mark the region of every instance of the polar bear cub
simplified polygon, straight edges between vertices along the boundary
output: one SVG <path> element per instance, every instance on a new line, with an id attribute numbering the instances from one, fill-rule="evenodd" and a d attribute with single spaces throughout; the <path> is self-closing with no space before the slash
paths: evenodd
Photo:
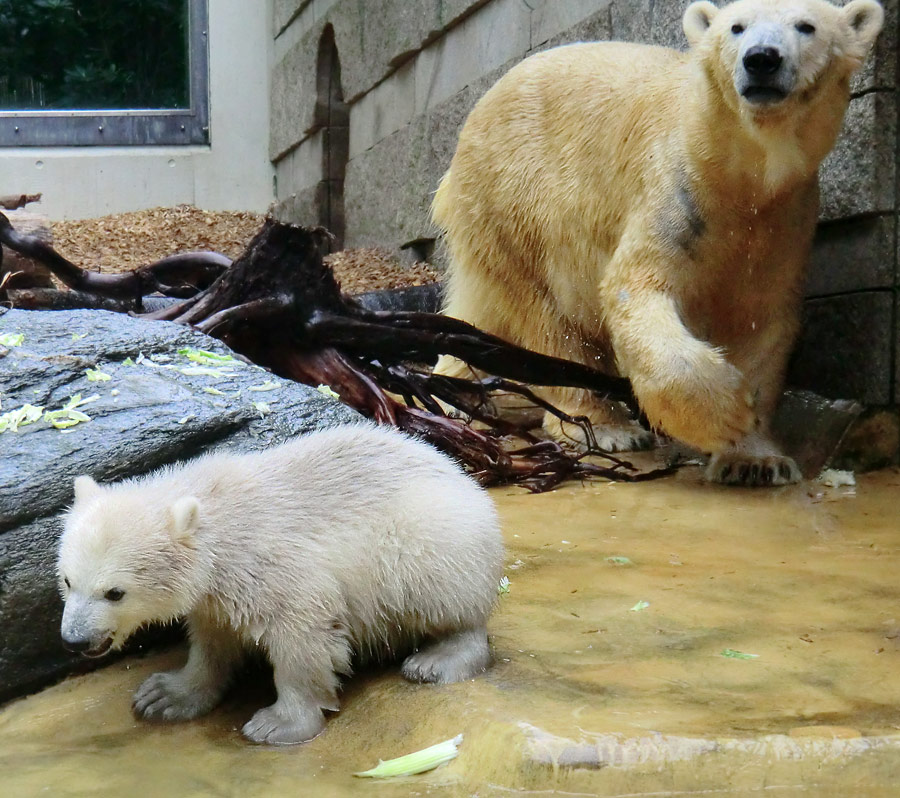
<path id="1" fill-rule="evenodd" d="M 151 675 L 134 694 L 134 708 L 141 717 L 183 721 L 206 713 L 218 704 L 235 669 L 248 651 L 259 650 L 273 664 L 277 701 L 257 712 L 242 730 L 252 742 L 299 743 L 317 735 L 324 727 L 323 710 L 338 710 L 339 676 L 351 673 L 351 658 L 384 658 L 407 652 L 401 671 L 411 681 L 445 683 L 470 679 L 490 664 L 486 624 L 497 597 L 504 550 L 495 509 L 489 496 L 447 457 L 429 445 L 391 429 L 363 424 L 316 432 L 258 454 L 214 455 L 110 486 L 100 486 L 86 475 L 75 480 L 75 503 L 66 516 L 59 549 L 58 578 L 65 604 L 61 632 L 65 647 L 94 658 L 120 646 L 145 623 L 185 618 L 190 638 L 188 662 L 181 670 Z"/>

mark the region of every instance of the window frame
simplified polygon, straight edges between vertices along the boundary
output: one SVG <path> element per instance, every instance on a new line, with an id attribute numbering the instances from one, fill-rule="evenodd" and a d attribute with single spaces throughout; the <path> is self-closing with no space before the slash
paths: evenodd
<path id="1" fill-rule="evenodd" d="M 29 110 L 0 110 L 0 148 L 21 147 L 140 146 L 202 145 L 210 143 L 209 106 L 208 0 L 188 0 L 189 107 L 174 109 L 94 109 L 33 111 Z"/>

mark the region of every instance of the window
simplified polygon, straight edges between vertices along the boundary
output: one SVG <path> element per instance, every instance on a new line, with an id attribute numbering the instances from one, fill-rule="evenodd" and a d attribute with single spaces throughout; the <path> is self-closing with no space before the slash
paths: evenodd
<path id="1" fill-rule="evenodd" d="M 0 0 L 0 146 L 172 145 L 209 143 L 208 100 L 207 0 Z"/>

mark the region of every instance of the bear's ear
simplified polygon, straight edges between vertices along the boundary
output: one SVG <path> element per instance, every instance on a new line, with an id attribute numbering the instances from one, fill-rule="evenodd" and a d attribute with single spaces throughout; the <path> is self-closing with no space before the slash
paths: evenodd
<path id="1" fill-rule="evenodd" d="M 74 482 L 74 488 L 75 502 L 80 503 L 85 502 L 99 494 L 102 490 L 98 484 L 88 475 L 83 475 L 76 478 Z"/>
<path id="2" fill-rule="evenodd" d="M 884 12 L 882 6 L 874 0 L 854 0 L 841 9 L 849 27 L 850 46 L 847 55 L 856 58 L 861 61 L 865 58 L 882 28 L 884 20 Z"/>
<path id="3" fill-rule="evenodd" d="M 189 545 L 193 539 L 193 534 L 199 521 L 200 505 L 196 497 L 188 496 L 179 499 L 169 507 L 170 527 L 173 540 Z"/>
<path id="4" fill-rule="evenodd" d="M 690 46 L 694 47 L 707 32 L 719 10 L 713 3 L 705 0 L 701 2 L 693 2 L 686 10 L 683 17 L 683 28 Z"/>

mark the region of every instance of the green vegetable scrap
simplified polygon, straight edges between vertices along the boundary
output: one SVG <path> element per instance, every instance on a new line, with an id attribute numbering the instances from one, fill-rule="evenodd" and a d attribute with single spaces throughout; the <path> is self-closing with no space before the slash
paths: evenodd
<path id="1" fill-rule="evenodd" d="M 234 372 L 226 372 L 219 369 L 198 366 L 196 367 L 179 368 L 180 373 L 191 376 L 231 377 L 236 375 Z"/>
<path id="2" fill-rule="evenodd" d="M 88 335 L 88 333 L 84 333 L 80 334 L 76 333 L 72 333 L 71 338 L 72 341 L 77 341 L 81 339 L 82 339 Z"/>
<path id="3" fill-rule="evenodd" d="M 134 360 L 131 357 L 127 357 L 122 363 L 122 365 L 127 366 L 135 366 L 136 364 Z"/>
<path id="4" fill-rule="evenodd" d="M 81 394 L 76 394 L 60 409 L 44 413 L 43 418 L 57 429 L 64 430 L 68 429 L 80 423 L 91 421 L 91 417 L 76 408 L 100 399 L 99 395 L 94 395 L 83 400 Z"/>
<path id="5" fill-rule="evenodd" d="M 260 385 L 253 386 L 249 386 L 248 389 L 249 391 L 258 392 L 262 392 L 274 390 L 280 388 L 279 384 L 270 380 L 268 380 Z"/>
<path id="6" fill-rule="evenodd" d="M 507 576 L 503 576 L 499 581 L 498 590 L 498 594 L 508 594 L 510 591 L 510 581 Z"/>
<path id="7" fill-rule="evenodd" d="M 328 385 L 321 384 L 315 389 L 324 395 L 336 400 L 340 400 L 340 395 L 336 392 Z"/>
<path id="8" fill-rule="evenodd" d="M 24 333 L 15 334 L 9 333 L 5 333 L 0 335 L 0 345 L 8 347 L 17 347 L 22 345 L 24 341 Z"/>
<path id="9" fill-rule="evenodd" d="M 43 414 L 43 408 L 26 403 L 19 408 L 0 415 L 0 432 L 17 432 L 19 427 L 28 425 L 33 423 L 41 418 Z"/>
<path id="10" fill-rule="evenodd" d="M 461 734 L 451 739 L 422 750 L 403 756 L 385 761 L 381 759 L 376 767 L 366 771 L 354 773 L 357 777 L 380 778 L 391 778 L 414 775 L 431 770 L 450 761 L 458 756 L 458 747 L 464 738 Z"/>
<path id="11" fill-rule="evenodd" d="M 720 652 L 720 656 L 731 659 L 748 660 L 758 659 L 760 655 L 756 654 L 750 654 L 728 648 Z"/>
<path id="12" fill-rule="evenodd" d="M 111 376 L 108 374 L 103 372 L 98 369 L 92 369 L 88 368 L 85 371 L 88 381 L 96 382 L 97 381 L 107 381 L 111 380 Z"/>
<path id="13" fill-rule="evenodd" d="M 253 407 L 260 413 L 260 417 L 264 417 L 272 412 L 269 404 L 264 402 L 254 402 Z"/>
<path id="14" fill-rule="evenodd" d="M 226 394 L 222 391 L 212 387 L 202 387 L 203 391 L 210 394 L 218 396 L 225 396 Z"/>
<path id="15" fill-rule="evenodd" d="M 611 556 L 606 558 L 606 562 L 612 565 L 619 566 L 626 566 L 634 564 L 628 557 L 622 556 Z"/>
<path id="16" fill-rule="evenodd" d="M 222 355 L 208 351 L 189 347 L 177 350 L 179 354 L 200 365 L 219 365 L 226 362 L 235 362 L 235 359 L 229 355 Z"/>
<path id="17" fill-rule="evenodd" d="M 628 610 L 631 612 L 638 612 L 642 611 L 646 609 L 650 606 L 650 603 L 642 600 L 636 603 L 633 607 Z"/>

